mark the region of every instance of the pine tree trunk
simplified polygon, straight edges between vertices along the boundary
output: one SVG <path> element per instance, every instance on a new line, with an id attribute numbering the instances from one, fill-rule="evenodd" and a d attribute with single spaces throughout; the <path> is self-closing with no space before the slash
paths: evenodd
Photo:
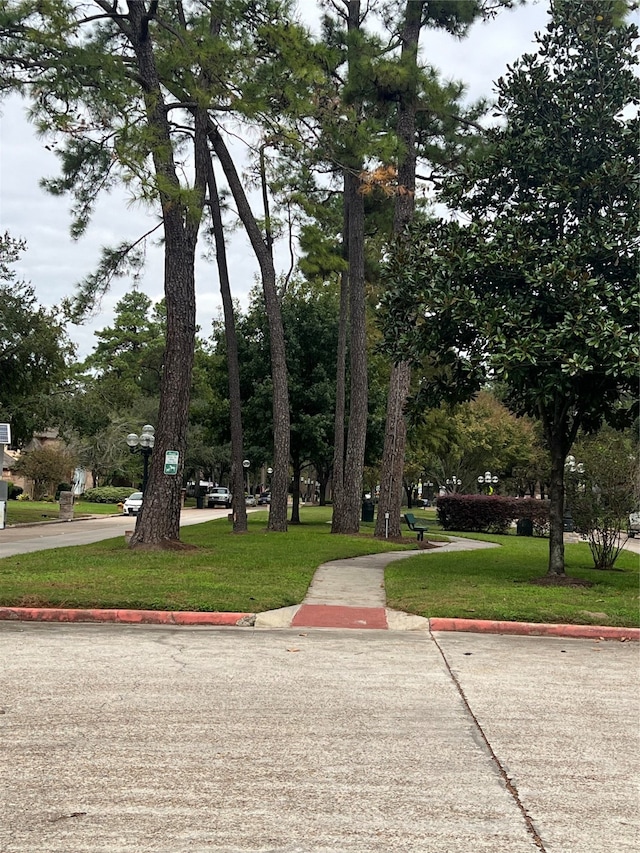
<path id="1" fill-rule="evenodd" d="M 226 145 L 216 126 L 209 121 L 209 138 L 222 167 L 237 207 L 238 213 L 247 233 L 260 268 L 269 330 L 272 380 L 273 388 L 273 469 L 268 529 L 277 532 L 287 532 L 287 506 L 289 475 L 290 433 L 290 420 L 285 341 L 281 310 L 272 255 L 259 229 L 233 162 Z"/>
<path id="2" fill-rule="evenodd" d="M 233 498 L 233 532 L 247 532 L 247 515 L 244 497 L 243 440 L 242 415 L 238 350 L 233 304 L 228 271 L 226 249 L 219 197 L 213 166 L 210 159 L 208 172 L 209 202 L 211 212 L 216 254 L 224 316 L 229 388 L 231 445 L 231 487 Z"/>
<path id="3" fill-rule="evenodd" d="M 401 510 L 403 494 L 403 477 L 406 441 L 405 404 L 408 396 L 410 380 L 410 366 L 406 361 L 393 366 L 390 377 L 387 407 L 384 447 L 380 478 L 380 490 L 375 530 L 375 536 L 396 538 L 401 536 Z"/>
<path id="4" fill-rule="evenodd" d="M 332 532 L 341 532 L 338 527 L 338 519 L 342 516 L 344 500 L 344 463 L 345 441 L 346 393 L 346 352 L 347 348 L 349 300 L 347 272 L 343 272 L 341 279 L 336 378 L 336 397 L 334 421 L 334 454 L 332 472 Z M 347 218 L 345 197 L 345 223 Z M 346 248 L 347 239 L 343 241 Z"/>
<path id="5" fill-rule="evenodd" d="M 362 169 L 362 161 L 356 153 L 344 173 L 344 223 L 343 235 L 348 263 L 348 306 L 346 303 L 344 281 L 341 293 L 341 321 L 348 330 L 350 378 L 349 419 L 344 456 L 340 451 L 339 430 L 344 430 L 344 416 L 339 420 L 339 398 L 336 407 L 336 442 L 334 468 L 334 494 L 332 524 L 332 533 L 359 533 L 368 409 L 368 387 L 366 337 L 366 309 L 364 283 L 364 199 L 361 189 L 360 173 Z M 350 34 L 360 28 L 360 0 L 350 0 L 347 4 L 347 24 Z M 350 68 L 357 58 L 357 46 L 351 41 L 348 60 Z M 341 368 L 338 364 L 338 381 Z M 342 394 L 346 391 L 346 381 Z"/>
<path id="6" fill-rule="evenodd" d="M 368 408 L 368 391 L 366 333 L 366 311 L 364 287 L 364 197 L 360 190 L 360 179 L 358 174 L 347 172 L 345 178 L 346 207 L 348 218 L 349 343 L 350 385 L 349 417 L 342 483 L 338 483 L 335 469 L 334 476 L 339 488 L 338 500 L 334 502 L 332 533 L 355 533 L 359 532 Z"/>
<path id="7" fill-rule="evenodd" d="M 127 31 L 136 56 L 146 106 L 148 127 L 154 142 L 151 152 L 156 174 L 162 181 L 160 193 L 164 228 L 165 251 L 164 285 L 167 316 L 166 348 L 161 383 L 158 421 L 144 502 L 130 543 L 131 547 L 170 547 L 179 541 L 182 479 L 185 455 L 196 324 L 195 287 L 194 273 L 196 245 L 202 209 L 189 211 L 175 197 L 180 185 L 174 160 L 170 129 L 156 66 L 145 3 L 129 3 L 130 25 Z M 204 128 L 196 121 L 196 142 L 195 146 L 196 186 L 204 200 L 204 178 L 206 166 L 202 159 L 204 135 Z M 167 450 L 179 452 L 178 470 L 175 475 L 164 474 L 164 458 Z"/>
<path id="8" fill-rule="evenodd" d="M 407 361 L 393 365 L 390 376 L 385 431 L 385 438 L 380 477 L 380 490 L 375 535 L 381 537 L 387 535 L 396 538 L 401 536 L 402 485 L 406 446 L 405 405 L 409 394 L 411 370 Z M 404 153 L 398 165 L 398 193 L 396 197 L 393 232 L 396 240 L 403 240 L 403 232 L 413 217 L 415 208 L 416 160 L 415 136 L 416 114 L 416 94 L 414 89 L 408 89 L 400 98 L 397 125 L 397 134 L 403 145 Z M 405 20 L 402 35 L 402 63 L 416 65 L 423 3 L 408 0 L 405 11 Z"/>

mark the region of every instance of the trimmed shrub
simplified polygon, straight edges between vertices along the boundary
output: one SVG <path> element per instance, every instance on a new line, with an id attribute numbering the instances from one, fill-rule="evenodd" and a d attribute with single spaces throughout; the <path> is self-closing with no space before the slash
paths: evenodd
<path id="1" fill-rule="evenodd" d="M 10 480 L 8 483 L 8 496 L 9 500 L 18 500 L 19 496 L 23 494 L 24 488 L 14 485 Z"/>
<path id="2" fill-rule="evenodd" d="M 116 504 L 124 501 L 136 490 L 132 487 L 123 487 L 105 486 L 90 489 L 84 492 L 82 496 L 82 500 L 90 502 L 110 504 Z"/>
<path id="3" fill-rule="evenodd" d="M 55 501 L 59 501 L 60 496 L 60 492 L 65 491 L 72 491 L 73 488 L 71 484 L 64 482 L 58 484 L 55 494 Z"/>
<path id="4" fill-rule="evenodd" d="M 497 496 L 451 494 L 438 497 L 436 502 L 437 514 L 440 523 L 445 530 L 457 530 L 467 532 L 506 533 L 514 521 L 524 519 L 531 520 L 536 535 L 543 535 L 548 525 L 549 508 L 548 502 L 529 498 L 518 498 Z"/>

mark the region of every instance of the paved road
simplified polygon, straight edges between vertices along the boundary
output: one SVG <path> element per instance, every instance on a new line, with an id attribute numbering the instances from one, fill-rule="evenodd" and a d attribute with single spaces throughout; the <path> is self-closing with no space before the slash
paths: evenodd
<path id="1" fill-rule="evenodd" d="M 53 548 L 88 544 L 124 535 L 125 531 L 135 528 L 135 518 L 124 516 L 104 516 L 75 520 L 71 522 L 51 522 L 34 525 L 26 525 L 6 528 L 0 531 L 0 558 L 25 553 Z M 180 519 L 181 527 L 226 516 L 229 510 L 224 509 L 188 509 L 183 511 Z"/>
<path id="2" fill-rule="evenodd" d="M 420 632 L 182 628 L 0 623 L 2 758 L 0 765 L 0 850 L 4 853 L 316 853 L 598 853 L 635 853 L 640 847 L 637 800 L 640 700 L 637 685 L 638 646 L 632 643 Z"/>

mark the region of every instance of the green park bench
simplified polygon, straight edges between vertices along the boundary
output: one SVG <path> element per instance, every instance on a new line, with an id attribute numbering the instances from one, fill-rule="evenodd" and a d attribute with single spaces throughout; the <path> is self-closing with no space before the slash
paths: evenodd
<path id="1" fill-rule="evenodd" d="M 411 531 L 417 533 L 417 541 L 423 541 L 424 533 L 429 530 L 426 524 L 418 523 L 413 513 L 405 513 L 404 516 L 405 521 Z"/>

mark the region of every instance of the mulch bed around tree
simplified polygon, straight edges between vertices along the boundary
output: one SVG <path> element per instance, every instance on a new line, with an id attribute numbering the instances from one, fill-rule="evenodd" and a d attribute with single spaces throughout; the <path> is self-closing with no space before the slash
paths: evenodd
<path id="1" fill-rule="evenodd" d="M 563 587 L 588 588 L 594 585 L 592 582 L 583 579 L 566 576 L 549 575 L 531 580 L 529 583 L 536 585 L 548 587 Z"/>

